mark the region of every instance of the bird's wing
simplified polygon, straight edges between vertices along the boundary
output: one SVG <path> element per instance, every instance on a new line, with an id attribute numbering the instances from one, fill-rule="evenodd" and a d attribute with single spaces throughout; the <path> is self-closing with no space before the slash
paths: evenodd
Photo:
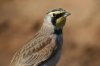
<path id="1" fill-rule="evenodd" d="M 29 44 L 27 44 L 23 47 L 17 52 L 16 53 L 13 58 L 11 64 L 11 66 L 38 66 L 38 64 L 48 59 L 52 53 L 55 49 L 56 45 L 55 44 L 55 38 L 54 40 L 53 36 L 49 36 L 45 37 L 37 38 L 35 41 L 35 38 L 33 42 L 29 42 Z M 36 41 L 37 40 L 39 41 Z"/>

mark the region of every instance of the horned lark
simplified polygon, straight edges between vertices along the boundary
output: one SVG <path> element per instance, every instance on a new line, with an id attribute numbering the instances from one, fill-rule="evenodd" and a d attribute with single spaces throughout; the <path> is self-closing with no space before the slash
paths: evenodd
<path id="1" fill-rule="evenodd" d="M 56 66 L 57 63 L 60 57 L 61 53 L 61 49 L 63 41 L 63 33 L 62 29 L 63 31 L 63 26 L 65 25 L 66 19 L 67 16 L 71 14 L 67 12 L 64 9 L 60 8 L 55 8 L 57 9 L 53 9 L 49 11 L 46 15 L 44 19 L 44 22 L 39 32 L 28 42 L 21 48 L 16 52 L 10 64 L 10 66 Z"/>

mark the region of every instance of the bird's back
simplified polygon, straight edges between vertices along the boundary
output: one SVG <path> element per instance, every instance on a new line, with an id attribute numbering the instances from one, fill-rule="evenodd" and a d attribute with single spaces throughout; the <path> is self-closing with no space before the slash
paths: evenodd
<path id="1" fill-rule="evenodd" d="M 55 49 L 55 37 L 52 33 L 51 35 L 49 34 L 45 35 L 47 34 L 43 34 L 37 33 L 35 37 L 34 35 L 34 38 L 33 38 L 28 42 L 21 48 L 16 52 L 11 62 L 10 66 L 36 66 L 43 61 L 47 60 Z"/>

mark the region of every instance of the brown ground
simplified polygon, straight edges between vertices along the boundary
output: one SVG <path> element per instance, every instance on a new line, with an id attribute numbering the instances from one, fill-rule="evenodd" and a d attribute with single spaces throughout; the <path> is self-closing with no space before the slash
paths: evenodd
<path id="1" fill-rule="evenodd" d="M 60 61 L 58 64 L 58 66 L 100 66 L 100 21 L 100 1 L 98 0 L 60 0 L 0 0 L 0 66 L 8 66 L 9 62 L 10 62 L 11 58 L 16 50 L 20 47 L 34 35 L 37 31 L 37 26 L 40 26 L 42 22 L 44 16 L 47 11 L 48 10 L 54 8 L 61 7 L 65 9 L 70 12 L 71 12 L 72 15 L 69 17 L 68 18 L 66 25 L 64 29 L 64 43 L 63 47 L 62 56 Z"/>

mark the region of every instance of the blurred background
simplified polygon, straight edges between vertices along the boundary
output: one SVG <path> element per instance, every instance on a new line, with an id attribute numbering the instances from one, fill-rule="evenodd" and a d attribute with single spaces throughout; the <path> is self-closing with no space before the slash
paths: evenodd
<path id="1" fill-rule="evenodd" d="M 57 66 L 100 66 L 100 0 L 61 0 L 0 0 L 0 66 L 8 66 L 12 57 L 16 50 L 17 50 L 24 45 L 24 43 L 31 39 L 34 34 L 38 31 L 42 24 L 45 13 L 49 10 L 53 8 L 57 8 L 59 7 L 63 8 L 72 14 L 67 18 L 67 22 L 64 28 L 64 41 L 62 53 L 62 56 Z"/>

